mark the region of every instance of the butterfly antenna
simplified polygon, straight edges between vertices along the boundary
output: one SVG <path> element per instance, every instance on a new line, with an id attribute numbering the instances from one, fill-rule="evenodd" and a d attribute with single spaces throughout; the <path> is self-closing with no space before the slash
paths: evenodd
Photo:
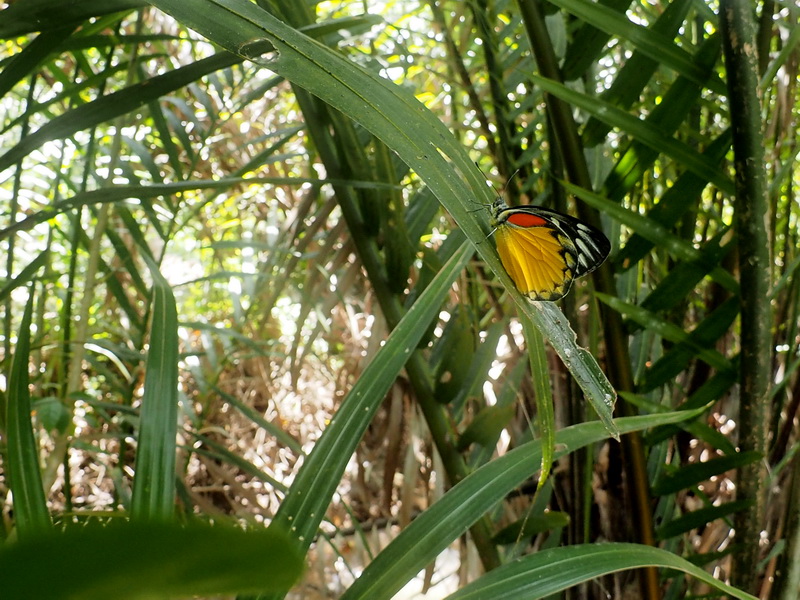
<path id="1" fill-rule="evenodd" d="M 520 170 L 518 167 L 511 175 L 506 183 L 506 188 L 511 184 L 514 178 L 520 171 Z"/>
<path id="2" fill-rule="evenodd" d="M 514 179 L 520 171 L 518 167 L 511 175 L 506 182 L 503 188 L 504 195 L 510 188 L 511 190 L 511 185 Z M 519 190 L 514 189 L 512 194 L 514 202 L 518 202 Z"/>
<path id="3" fill-rule="evenodd" d="M 484 171 L 480 167 L 476 160 L 474 164 L 482 174 L 484 178 L 485 182 L 489 183 L 494 190 L 495 194 L 499 196 L 499 194 L 497 190 L 491 182 Z M 472 199 L 470 200 L 482 207 L 468 212 L 478 212 L 482 210 L 486 210 L 492 206 L 491 204 L 484 204 Z"/>

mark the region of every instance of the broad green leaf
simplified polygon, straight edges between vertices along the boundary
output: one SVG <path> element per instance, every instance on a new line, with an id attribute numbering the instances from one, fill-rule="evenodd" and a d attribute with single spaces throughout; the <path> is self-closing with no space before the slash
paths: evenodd
<path id="1" fill-rule="evenodd" d="M 288 590 L 299 577 L 304 563 L 288 541 L 286 534 L 273 527 L 246 532 L 221 525 L 211 526 L 195 524 L 185 527 L 175 525 L 114 523 L 109 525 L 69 526 L 65 532 L 55 532 L 18 543 L 10 543 L 0 550 L 0 566 L 4 600 L 140 600 L 215 596 L 223 594 Z"/>
<path id="2" fill-rule="evenodd" d="M 459 437 L 456 448 L 459 451 L 463 451 L 473 444 L 477 444 L 487 447 L 494 447 L 501 431 L 510 423 L 517 409 L 513 404 L 488 406 L 481 409 L 469 425 Z"/>

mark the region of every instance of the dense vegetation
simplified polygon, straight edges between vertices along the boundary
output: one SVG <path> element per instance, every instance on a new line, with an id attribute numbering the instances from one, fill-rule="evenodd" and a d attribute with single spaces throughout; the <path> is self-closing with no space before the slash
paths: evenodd
<path id="1" fill-rule="evenodd" d="M 451 598 L 675 598 L 721 596 L 794 600 L 800 588 L 800 375 L 800 203 L 796 200 L 800 11 L 794 2 L 584 0 L 321 2 L 222 0 L 18 1 L 0 5 L 0 188 L 3 261 L 0 426 L 3 506 L 0 593 L 4 598 L 87 598 L 245 594 L 300 597 L 392 598 L 422 593 Z M 603 230 L 613 244 L 610 258 L 558 303 L 530 303 L 515 290 L 491 242 L 492 185 L 512 204 L 532 202 L 573 214 Z"/>

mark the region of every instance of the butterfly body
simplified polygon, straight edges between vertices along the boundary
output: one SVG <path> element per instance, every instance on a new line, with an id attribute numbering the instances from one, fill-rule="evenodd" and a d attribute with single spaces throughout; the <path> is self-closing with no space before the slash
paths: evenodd
<path id="1" fill-rule="evenodd" d="M 552 210 L 534 206 L 510 207 L 499 197 L 492 206 L 491 224 L 495 234 L 497 249 L 504 267 L 520 292 L 535 301 L 552 301 L 560 299 L 568 292 L 574 279 L 595 270 L 606 258 L 610 250 L 610 242 L 603 233 L 573 217 Z"/>

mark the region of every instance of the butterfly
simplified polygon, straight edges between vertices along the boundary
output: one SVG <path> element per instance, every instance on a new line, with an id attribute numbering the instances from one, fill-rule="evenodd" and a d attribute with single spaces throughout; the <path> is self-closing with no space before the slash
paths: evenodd
<path id="1" fill-rule="evenodd" d="M 519 291 L 533 301 L 555 301 L 567 294 L 575 278 L 591 272 L 600 266 L 609 254 L 611 245 L 607 237 L 599 230 L 573 217 L 545 208 L 534 206 L 510 207 L 499 197 L 491 207 L 491 225 L 495 234 L 497 249 L 503 265 Z"/>

